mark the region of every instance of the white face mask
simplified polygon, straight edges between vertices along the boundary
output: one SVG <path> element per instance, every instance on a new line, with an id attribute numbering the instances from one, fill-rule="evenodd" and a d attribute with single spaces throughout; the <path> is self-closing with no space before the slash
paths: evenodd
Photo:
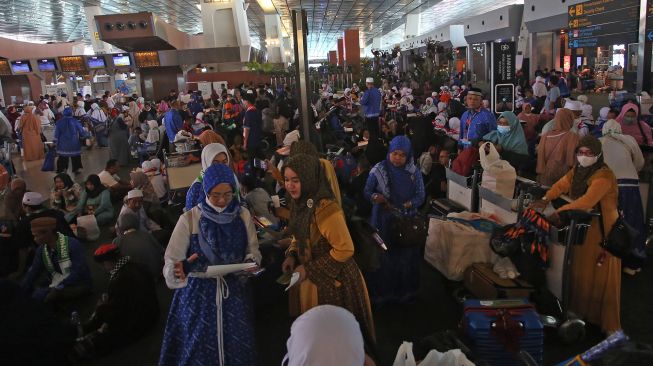
<path id="1" fill-rule="evenodd" d="M 512 127 L 508 126 L 498 125 L 497 128 L 497 132 L 500 134 L 505 134 L 509 132 L 510 132 L 511 128 Z"/>
<path id="2" fill-rule="evenodd" d="M 577 160 L 581 167 L 587 167 L 591 166 L 597 162 L 600 156 L 600 154 L 597 156 L 592 157 L 586 156 L 577 156 Z"/>

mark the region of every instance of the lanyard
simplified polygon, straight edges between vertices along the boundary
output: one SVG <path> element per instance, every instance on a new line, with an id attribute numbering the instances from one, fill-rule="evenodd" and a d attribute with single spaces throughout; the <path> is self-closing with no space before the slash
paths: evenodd
<path id="1" fill-rule="evenodd" d="M 480 110 L 479 112 L 467 118 L 466 122 L 466 126 L 465 133 L 466 131 L 465 139 L 467 139 L 468 141 L 469 130 L 472 123 L 477 116 L 480 115 Z"/>

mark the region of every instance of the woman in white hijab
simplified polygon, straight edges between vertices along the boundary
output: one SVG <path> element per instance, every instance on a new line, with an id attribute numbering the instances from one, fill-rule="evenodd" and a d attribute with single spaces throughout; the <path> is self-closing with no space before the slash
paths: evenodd
<path id="1" fill-rule="evenodd" d="M 427 98 L 426 99 L 425 104 L 422 106 L 421 111 L 422 115 L 430 115 L 428 114 L 433 113 L 437 114 L 438 112 L 438 108 L 433 104 L 433 100 L 431 97 Z"/>
<path id="2" fill-rule="evenodd" d="M 453 117 L 449 119 L 449 129 L 455 131 L 455 132 L 459 132 L 460 130 L 460 123 L 461 125 L 460 119 L 456 117 Z"/>
<path id="3" fill-rule="evenodd" d="M 232 160 L 228 150 L 223 144 L 217 143 L 212 143 L 205 146 L 202 151 L 201 156 L 202 171 L 192 184 L 186 195 L 186 202 L 184 211 L 187 211 L 191 209 L 199 203 L 205 201 L 205 193 L 202 186 L 204 171 L 214 164 L 226 164 L 233 172 Z M 240 188 L 238 179 L 234 173 L 236 185 L 236 199 L 240 199 Z"/>
<path id="4" fill-rule="evenodd" d="M 107 118 L 105 112 L 101 109 L 97 103 L 93 103 L 91 106 L 91 112 L 90 117 L 100 122 L 106 122 Z"/>
<path id="5" fill-rule="evenodd" d="M 74 116 L 80 118 L 86 115 L 87 113 L 85 109 L 84 108 L 84 101 L 77 101 L 77 108 L 75 109 Z"/>
<path id="6" fill-rule="evenodd" d="M 363 338 L 359 324 L 351 313 L 343 308 L 331 305 L 322 305 L 310 309 L 295 320 L 291 327 L 291 334 L 287 342 L 287 348 L 288 352 L 281 365 L 288 366 L 318 365 L 323 366 L 371 366 L 375 363 L 365 354 Z"/>
<path id="7" fill-rule="evenodd" d="M 623 271 L 628 274 L 633 275 L 640 271 L 646 260 L 645 236 L 646 232 L 644 213 L 639 185 L 639 177 L 638 173 L 645 165 L 644 157 L 638 144 L 634 137 L 622 133 L 621 125 L 615 119 L 610 119 L 604 124 L 602 129 L 603 137 L 601 138 L 604 161 L 614 173 L 618 184 L 618 207 L 623 213 L 625 221 L 635 229 L 638 233 L 633 240 L 633 251 L 622 260 Z"/>

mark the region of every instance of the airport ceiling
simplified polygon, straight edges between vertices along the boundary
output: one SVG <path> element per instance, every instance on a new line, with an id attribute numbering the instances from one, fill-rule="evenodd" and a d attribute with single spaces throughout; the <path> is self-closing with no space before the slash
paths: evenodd
<path id="1" fill-rule="evenodd" d="M 259 0 L 263 3 L 272 3 L 276 11 L 281 17 L 287 33 L 292 33 L 290 13 L 294 9 L 306 9 L 309 31 L 309 58 L 325 58 L 328 51 L 336 48 L 336 41 L 346 28 L 359 28 L 361 33 L 361 47 L 368 45 L 374 37 L 386 36 L 383 42 L 384 47 L 403 41 L 403 25 L 408 14 L 420 13 L 420 33 L 424 33 L 442 26 L 507 5 L 524 2 L 522 0 Z M 202 33 L 199 0 L 0 0 L 0 36 L 34 42 L 63 42 L 83 39 L 89 42 L 90 38 L 83 6 L 100 6 L 105 14 L 151 11 L 183 32 L 193 34 Z M 254 43 L 265 40 L 264 12 L 257 0 L 245 0 L 249 5 L 247 13 L 251 35 Z"/>

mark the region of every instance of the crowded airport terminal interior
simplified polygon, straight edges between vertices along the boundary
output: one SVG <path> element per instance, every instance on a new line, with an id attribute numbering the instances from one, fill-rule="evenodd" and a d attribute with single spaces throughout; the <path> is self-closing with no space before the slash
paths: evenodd
<path id="1" fill-rule="evenodd" d="M 653 234 L 653 0 L 0 0 L 0 365 L 145 366 L 549 366 L 653 365 Z"/>

